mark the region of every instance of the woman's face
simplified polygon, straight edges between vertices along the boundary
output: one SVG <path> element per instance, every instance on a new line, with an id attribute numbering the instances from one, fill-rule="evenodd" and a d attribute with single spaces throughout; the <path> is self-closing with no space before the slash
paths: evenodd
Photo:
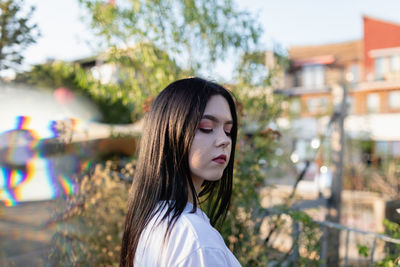
<path id="1" fill-rule="evenodd" d="M 233 124 L 231 113 L 227 100 L 222 95 L 214 95 L 208 101 L 202 118 L 197 128 L 189 153 L 189 164 L 192 180 L 198 193 L 201 185 L 204 180 L 209 181 L 215 181 L 220 179 L 229 161 L 232 142 L 230 134 Z"/>

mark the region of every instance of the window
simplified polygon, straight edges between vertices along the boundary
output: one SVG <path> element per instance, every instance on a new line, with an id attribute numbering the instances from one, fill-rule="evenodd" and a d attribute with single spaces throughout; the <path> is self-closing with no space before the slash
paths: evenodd
<path id="1" fill-rule="evenodd" d="M 93 78 L 101 82 L 101 84 L 116 83 L 117 83 L 118 79 L 116 69 L 117 71 L 116 67 L 110 64 L 103 64 L 101 65 L 95 66 L 91 68 L 91 73 L 92 71 Z"/>
<path id="2" fill-rule="evenodd" d="M 400 79 L 400 55 L 398 54 L 393 54 L 395 55 L 387 56 L 383 56 L 375 58 L 375 76 L 376 80 L 387 80 Z"/>
<path id="3" fill-rule="evenodd" d="M 347 96 L 346 100 L 347 104 L 347 114 L 352 114 L 356 113 L 353 111 L 355 110 L 354 107 L 354 97 L 352 96 Z"/>
<path id="4" fill-rule="evenodd" d="M 372 113 L 374 113 L 379 112 L 380 106 L 380 99 L 378 94 L 377 93 L 367 94 L 367 112 Z"/>
<path id="5" fill-rule="evenodd" d="M 326 97 L 315 97 L 313 98 L 309 98 L 307 101 L 307 109 L 309 113 L 321 113 L 326 112 L 328 107 L 329 107 L 329 99 Z"/>
<path id="6" fill-rule="evenodd" d="M 376 141 L 374 151 L 375 156 L 382 157 L 398 157 L 400 154 L 400 142 L 398 141 Z"/>
<path id="7" fill-rule="evenodd" d="M 399 157 L 400 155 L 400 141 L 394 141 L 392 145 L 392 155 L 395 157 Z"/>
<path id="8" fill-rule="evenodd" d="M 320 65 L 311 65 L 307 66 L 304 66 L 302 70 L 302 86 L 309 88 L 322 87 L 325 83 L 325 70 L 324 66 Z"/>
<path id="9" fill-rule="evenodd" d="M 305 159 L 309 159 L 313 157 L 313 154 L 314 152 L 311 146 L 311 140 L 303 139 L 299 139 L 295 141 L 294 151 L 297 155 L 300 161 L 301 161 Z"/>
<path id="10" fill-rule="evenodd" d="M 301 110 L 301 103 L 299 99 L 293 99 L 290 104 L 290 110 L 291 114 L 296 115 L 300 114 Z"/>
<path id="11" fill-rule="evenodd" d="M 358 83 L 359 81 L 360 72 L 360 68 L 358 64 L 354 64 L 352 65 L 351 65 L 349 70 L 351 77 L 351 81 L 349 82 L 354 83 Z"/>
<path id="12" fill-rule="evenodd" d="M 374 154 L 377 156 L 384 156 L 389 154 L 389 142 L 385 141 L 376 141 L 375 144 Z"/>
<path id="13" fill-rule="evenodd" d="M 385 72 L 386 74 L 385 65 L 385 58 L 383 57 L 377 57 L 375 60 L 375 72 L 376 80 L 383 80 L 384 76 Z"/>
<path id="14" fill-rule="evenodd" d="M 393 91 L 395 92 L 390 92 L 388 95 L 388 100 L 389 108 L 392 109 L 400 109 L 400 91 Z"/>
<path id="15" fill-rule="evenodd" d="M 390 58 L 390 68 L 391 72 L 400 72 L 400 55 L 392 55 Z"/>

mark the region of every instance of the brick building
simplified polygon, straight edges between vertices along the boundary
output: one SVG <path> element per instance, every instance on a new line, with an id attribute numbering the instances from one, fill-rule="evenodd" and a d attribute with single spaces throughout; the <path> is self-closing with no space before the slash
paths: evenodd
<path id="1" fill-rule="evenodd" d="M 350 140 L 362 140 L 368 143 L 364 151 L 370 158 L 391 157 L 400 158 L 400 24 L 370 17 L 363 16 L 363 38 L 359 40 L 330 44 L 307 46 L 294 46 L 289 49 L 289 56 L 290 64 L 283 77 L 280 88 L 276 88 L 276 92 L 289 96 L 291 104 L 287 106 L 286 118 L 281 118 L 281 125 L 291 125 L 290 130 L 294 139 L 294 150 L 298 158 L 307 158 L 308 149 L 315 138 L 325 134 L 330 115 L 332 114 L 335 91 L 338 87 L 346 86 L 348 107 L 345 128 L 346 134 Z"/>

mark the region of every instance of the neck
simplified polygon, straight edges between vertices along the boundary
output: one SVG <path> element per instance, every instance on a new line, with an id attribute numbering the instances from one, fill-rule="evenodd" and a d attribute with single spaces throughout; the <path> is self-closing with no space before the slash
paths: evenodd
<path id="1" fill-rule="evenodd" d="M 198 178 L 194 177 L 193 176 L 192 180 L 195 190 L 196 195 L 195 198 L 197 199 L 199 193 L 200 193 L 202 182 L 203 184 L 203 179 Z M 188 202 L 189 202 L 193 204 L 193 200 L 192 189 L 191 191 L 189 184 L 188 186 Z"/>

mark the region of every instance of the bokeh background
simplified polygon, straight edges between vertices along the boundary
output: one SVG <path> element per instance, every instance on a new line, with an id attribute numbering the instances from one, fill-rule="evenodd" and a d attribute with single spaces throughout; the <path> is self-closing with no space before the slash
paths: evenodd
<path id="1" fill-rule="evenodd" d="M 58 266 L 117 265 L 127 196 L 134 173 L 143 117 L 157 93 L 174 80 L 191 76 L 200 76 L 221 83 L 237 97 L 241 125 L 238 143 L 232 206 L 228 218 L 220 230 L 228 246 L 244 266 L 395 266 L 399 263 L 400 225 L 400 20 L 398 13 L 400 2 L 393 0 L 341 1 L 327 2 L 312 0 L 297 1 L 163 0 L 156 1 L 136 0 L 0 0 L 0 266 Z"/>

